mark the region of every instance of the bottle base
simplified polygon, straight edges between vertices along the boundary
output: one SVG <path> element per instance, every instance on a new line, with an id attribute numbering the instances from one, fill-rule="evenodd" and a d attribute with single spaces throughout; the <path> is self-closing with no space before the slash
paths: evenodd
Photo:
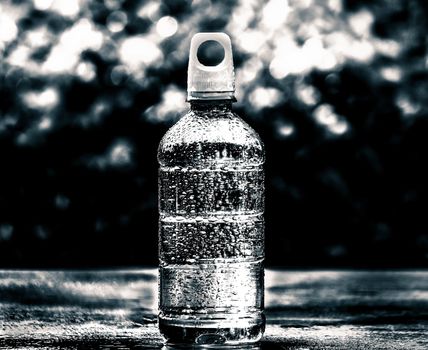
<path id="1" fill-rule="evenodd" d="M 251 323 L 245 324 L 239 319 L 235 321 L 226 318 L 222 323 L 218 318 L 215 322 L 204 322 L 200 318 L 196 319 L 192 322 L 188 320 L 173 320 L 159 316 L 159 328 L 161 333 L 165 339 L 167 345 L 171 345 L 175 347 L 194 345 L 193 346 L 214 348 L 218 346 L 244 346 L 248 345 L 251 350 L 251 345 L 255 345 L 260 342 L 265 328 L 265 318 L 263 314 L 259 314 L 256 320 L 253 319 Z"/>

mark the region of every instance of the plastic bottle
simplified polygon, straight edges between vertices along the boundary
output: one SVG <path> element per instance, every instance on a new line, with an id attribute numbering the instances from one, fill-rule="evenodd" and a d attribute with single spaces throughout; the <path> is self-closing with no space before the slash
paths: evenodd
<path id="1" fill-rule="evenodd" d="M 265 319 L 263 312 L 264 296 L 264 222 L 263 218 L 264 202 L 264 146 L 256 132 L 231 110 L 234 100 L 234 71 L 230 38 L 225 33 L 198 33 L 192 38 L 190 52 L 188 75 L 188 98 L 191 108 L 164 136 L 158 149 L 159 173 L 159 275 L 159 328 L 168 344 L 249 344 L 259 342 L 264 331 Z M 216 66 L 204 66 L 198 61 L 197 50 L 203 42 L 212 40 L 220 43 L 224 49 L 224 60 Z"/>

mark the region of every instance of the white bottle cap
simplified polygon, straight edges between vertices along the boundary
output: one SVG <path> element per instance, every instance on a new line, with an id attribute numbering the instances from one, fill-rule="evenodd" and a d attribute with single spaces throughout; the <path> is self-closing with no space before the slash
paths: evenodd
<path id="1" fill-rule="evenodd" d="M 198 33 L 194 35 L 191 41 L 189 58 L 188 73 L 188 100 L 207 99 L 234 99 L 234 69 L 231 42 L 228 34 L 217 32 L 211 33 Z M 197 55 L 200 45 L 207 41 L 216 41 L 224 48 L 224 58 L 217 66 L 205 66 L 199 61 Z"/>

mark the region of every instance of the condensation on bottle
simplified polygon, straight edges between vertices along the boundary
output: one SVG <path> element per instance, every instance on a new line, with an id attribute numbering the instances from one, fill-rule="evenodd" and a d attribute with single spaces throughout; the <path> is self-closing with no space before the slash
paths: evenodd
<path id="1" fill-rule="evenodd" d="M 263 165 L 265 158 L 263 144 L 256 132 L 231 110 L 234 99 L 234 73 L 231 40 L 225 33 L 198 33 L 192 38 L 190 50 L 188 76 L 188 99 L 191 108 L 164 136 L 158 149 L 159 173 L 159 329 L 168 344 L 218 344 L 231 345 L 252 344 L 260 341 L 265 328 L 264 305 L 264 176 Z M 199 61 L 197 52 L 200 45 L 208 41 L 215 41 L 224 48 L 224 59 L 217 66 L 205 66 Z"/>

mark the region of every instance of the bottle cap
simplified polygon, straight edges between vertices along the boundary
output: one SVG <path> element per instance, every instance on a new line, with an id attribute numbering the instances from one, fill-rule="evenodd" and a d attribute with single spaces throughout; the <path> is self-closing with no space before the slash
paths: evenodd
<path id="1" fill-rule="evenodd" d="M 189 58 L 188 73 L 188 100 L 209 99 L 234 99 L 234 90 L 235 84 L 233 59 L 231 41 L 227 34 L 219 32 L 213 32 L 211 33 L 198 33 L 194 35 L 191 41 Z M 200 45 L 207 41 L 216 41 L 224 48 L 224 58 L 217 66 L 207 66 L 202 64 L 198 59 L 197 55 Z"/>

